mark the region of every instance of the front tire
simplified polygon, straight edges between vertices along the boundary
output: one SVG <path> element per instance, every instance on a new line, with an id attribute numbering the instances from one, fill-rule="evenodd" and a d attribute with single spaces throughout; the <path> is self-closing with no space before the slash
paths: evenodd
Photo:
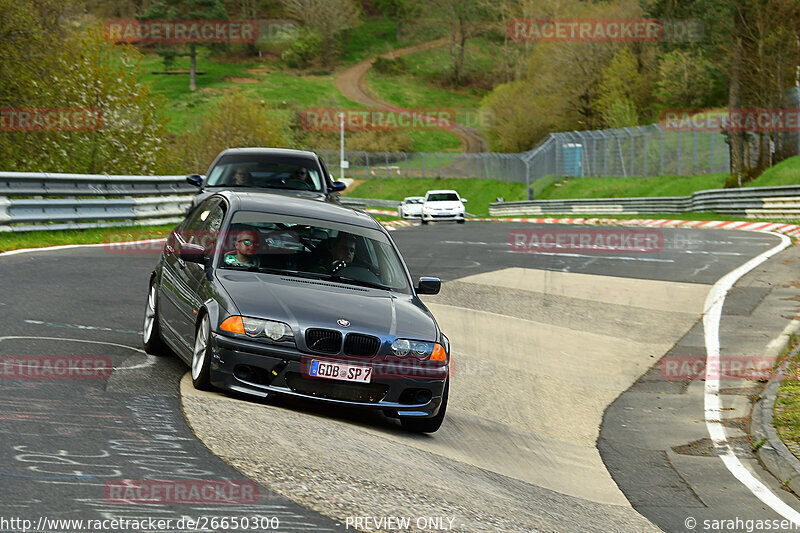
<path id="1" fill-rule="evenodd" d="M 445 382 L 445 386 L 440 407 L 437 415 L 431 418 L 416 419 L 414 418 L 401 418 L 402 427 L 408 431 L 420 433 L 434 433 L 439 429 L 445 417 L 449 394 L 449 379 Z"/>
<path id="2" fill-rule="evenodd" d="M 191 374 L 194 387 L 199 390 L 213 390 L 210 380 L 211 342 L 210 341 L 210 323 L 208 314 L 204 314 L 197 328 L 196 333 L 191 368 Z"/>
<path id="3" fill-rule="evenodd" d="M 155 276 L 150 284 L 143 326 L 143 344 L 145 352 L 151 355 L 167 355 L 169 350 L 161 337 L 158 309 L 158 289 Z"/>
<path id="4" fill-rule="evenodd" d="M 458 220 L 457 221 L 458 224 L 463 224 L 465 223 L 465 219 L 460 219 Z"/>
<path id="5" fill-rule="evenodd" d="M 426 219 L 422 218 L 421 220 L 421 224 L 423 225 L 427 225 L 428 223 L 428 221 Z"/>

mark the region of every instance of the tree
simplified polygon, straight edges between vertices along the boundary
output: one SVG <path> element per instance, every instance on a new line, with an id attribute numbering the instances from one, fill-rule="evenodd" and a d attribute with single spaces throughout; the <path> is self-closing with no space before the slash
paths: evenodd
<path id="1" fill-rule="evenodd" d="M 228 16 L 223 0 L 155 0 L 143 14 L 137 18 L 140 20 L 227 20 Z M 198 46 L 219 46 L 212 44 L 189 43 L 188 53 L 179 54 L 190 57 L 190 83 L 189 87 L 191 91 L 196 90 L 196 59 Z M 176 45 L 171 47 L 162 47 L 157 50 L 168 61 L 175 56 L 174 52 L 167 49 L 181 46 Z"/>
<path id="2" fill-rule="evenodd" d="M 701 47 L 706 50 L 710 61 L 720 67 L 727 77 L 727 107 L 732 110 L 762 106 L 779 106 L 784 104 L 786 92 L 792 82 L 792 71 L 798 63 L 797 36 L 796 28 L 800 23 L 800 3 L 796 0 L 683 0 L 679 3 L 672 0 L 652 0 L 645 3 L 648 13 L 654 17 L 677 18 L 696 18 L 703 23 L 705 36 L 702 43 L 676 45 L 680 48 L 696 49 Z M 728 132 L 731 157 L 731 174 L 737 176 L 751 171 L 745 160 L 745 136 L 735 128 Z"/>
<path id="3" fill-rule="evenodd" d="M 630 126 L 634 126 L 638 124 L 637 100 L 641 100 L 644 82 L 638 70 L 638 64 L 629 47 L 624 47 L 616 53 L 608 66 L 604 69 L 598 92 L 596 105 L 607 125 L 613 128 Z"/>
<path id="4" fill-rule="evenodd" d="M 0 80 L 0 107 L 36 102 L 39 84 L 47 85 L 54 71 L 57 54 L 67 34 L 64 20 L 74 5 L 72 1 L 63 2 L 59 0 L 0 0 Z"/>
<path id="5" fill-rule="evenodd" d="M 237 91 L 226 95 L 208 112 L 198 119 L 189 132 L 180 137 L 174 145 L 173 158 L 177 161 L 183 172 L 199 172 L 207 168 L 219 152 L 228 148 L 253 146 L 294 147 L 288 128 L 287 116 Z"/>
<path id="6" fill-rule="evenodd" d="M 375 0 L 374 7 L 385 16 L 397 22 L 396 38 L 399 42 L 402 37 L 402 28 L 403 24 L 413 17 L 417 13 L 420 11 L 420 6 L 417 0 Z"/>
<path id="7" fill-rule="evenodd" d="M 713 105 L 714 77 L 717 69 L 706 57 L 704 53 L 690 50 L 676 49 L 661 56 L 659 60 L 657 88 L 655 94 L 660 105 L 666 109 L 689 108 L 698 109 Z"/>
<path id="8" fill-rule="evenodd" d="M 10 102 L 11 106 L 23 108 L 81 109 L 98 119 L 86 130 L 61 126 L 41 131 L 0 131 L 0 159 L 20 170 L 45 172 L 148 174 L 162 172 L 166 163 L 166 120 L 161 109 L 161 101 L 152 97 L 148 85 L 141 82 L 142 69 L 138 66 L 141 56 L 136 49 L 129 46 L 116 46 L 105 40 L 100 27 L 69 33 L 46 58 L 37 58 L 47 63 L 48 75 L 44 82 L 34 83 L 35 93 Z"/>
<path id="9" fill-rule="evenodd" d="M 344 30 L 356 26 L 360 19 L 358 5 L 352 0 L 282 0 L 287 16 L 298 22 L 310 32 L 319 35 L 321 39 L 321 50 L 323 54 L 323 62 L 327 65 L 332 64 L 333 54 L 337 47 L 337 38 Z"/>
<path id="10" fill-rule="evenodd" d="M 435 18 L 449 29 L 449 43 L 453 81 L 457 84 L 462 84 L 464 73 L 464 60 L 467 41 L 482 34 L 489 29 L 488 21 L 491 19 L 489 6 L 482 0 L 440 0 L 428 6 Z"/>

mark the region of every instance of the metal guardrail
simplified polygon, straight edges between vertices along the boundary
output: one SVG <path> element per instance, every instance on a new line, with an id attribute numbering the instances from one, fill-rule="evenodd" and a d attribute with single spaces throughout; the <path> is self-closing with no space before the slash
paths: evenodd
<path id="1" fill-rule="evenodd" d="M 79 229 L 125 225 L 166 224 L 180 221 L 191 203 L 193 195 L 178 196 L 174 195 L 156 197 L 130 198 L 98 198 L 20 199 L 0 197 L 0 232 L 17 231 L 50 231 L 68 229 Z"/>
<path id="2" fill-rule="evenodd" d="M 800 218 L 800 186 L 781 186 L 773 187 L 730 189 L 719 189 L 700 191 L 685 197 L 656 197 L 548 200 L 492 203 L 489 209 L 492 216 L 551 214 L 637 214 L 700 212 L 714 212 L 725 215 L 739 216 L 749 218 Z"/>
<path id="3" fill-rule="evenodd" d="M 186 182 L 186 176 L 133 176 L 44 173 L 8 172 L 0 172 L 0 196 L 134 196 L 176 194 L 194 194 L 198 190 Z"/>
<path id="4" fill-rule="evenodd" d="M 124 225 L 167 224 L 180 222 L 198 189 L 185 182 L 185 176 L 121 176 L 39 173 L 0 172 L 0 232 L 47 231 L 109 227 Z M 400 201 L 341 197 L 342 204 L 356 208 L 375 207 L 398 208 Z"/>
<path id="5" fill-rule="evenodd" d="M 344 196 L 340 196 L 340 202 L 345 206 L 354 208 L 375 207 L 398 208 L 402 202 L 399 201 L 389 200 L 355 198 Z"/>
<path id="6" fill-rule="evenodd" d="M 120 176 L 0 172 L 0 232 L 76 229 L 130 225 L 176 223 L 182 219 L 197 189 L 185 182 L 185 176 Z M 553 200 L 492 203 L 490 209 L 491 216 L 543 214 L 634 214 L 714 211 L 721 214 L 757 218 L 800 218 L 800 186 L 707 190 L 685 197 Z M 342 204 L 353 207 L 384 207 L 396 210 L 400 201 L 343 197 Z"/>

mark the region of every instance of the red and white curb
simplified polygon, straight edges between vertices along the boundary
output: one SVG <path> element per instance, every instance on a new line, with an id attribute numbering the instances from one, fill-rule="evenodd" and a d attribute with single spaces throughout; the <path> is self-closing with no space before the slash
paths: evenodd
<path id="1" fill-rule="evenodd" d="M 776 232 L 800 238 L 800 225 L 758 221 L 695 221 L 664 219 L 623 219 L 601 218 L 472 218 L 468 221 L 495 222 L 517 222 L 547 224 L 613 225 L 671 228 L 716 229 L 753 231 L 767 231 Z"/>
<path id="2" fill-rule="evenodd" d="M 366 212 L 370 214 L 388 215 L 397 216 L 399 211 L 395 210 L 377 209 L 371 208 L 366 208 L 365 211 Z"/>
<path id="3" fill-rule="evenodd" d="M 412 226 L 413 224 L 407 221 L 403 220 L 398 220 L 394 221 L 385 221 L 379 222 L 389 230 L 394 230 L 397 226 L 404 227 Z"/>

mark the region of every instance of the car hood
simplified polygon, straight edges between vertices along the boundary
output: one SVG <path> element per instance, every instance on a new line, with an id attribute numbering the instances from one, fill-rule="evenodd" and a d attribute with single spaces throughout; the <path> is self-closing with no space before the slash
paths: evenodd
<path id="1" fill-rule="evenodd" d="M 442 209 L 463 208 L 463 204 L 459 201 L 437 201 L 433 202 L 425 202 L 425 207 L 436 209 Z"/>
<path id="2" fill-rule="evenodd" d="M 216 277 L 231 297 L 242 315 L 276 320 L 286 322 L 296 331 L 316 327 L 371 334 L 384 338 L 391 336 L 433 341 L 437 339 L 437 329 L 433 317 L 420 301 L 412 295 L 312 279 L 219 269 Z M 345 329 L 336 323 L 340 318 L 350 322 L 350 326 Z"/>
<path id="3" fill-rule="evenodd" d="M 258 187 L 237 187 L 213 186 L 206 187 L 193 198 L 193 207 L 212 195 L 223 190 L 233 190 L 239 192 L 262 192 L 306 199 L 320 201 L 338 202 L 338 195 L 326 195 L 324 192 L 316 191 L 294 190 Z"/>

